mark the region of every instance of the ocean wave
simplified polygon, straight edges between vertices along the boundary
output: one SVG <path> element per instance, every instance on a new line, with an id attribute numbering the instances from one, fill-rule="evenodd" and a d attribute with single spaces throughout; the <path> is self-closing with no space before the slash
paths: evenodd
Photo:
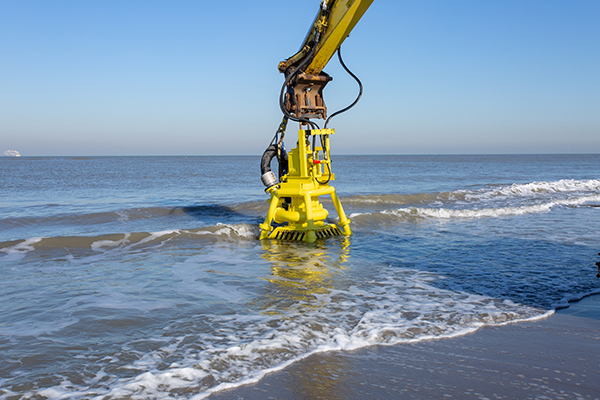
<path id="1" fill-rule="evenodd" d="M 536 182 L 498 186 L 494 185 L 476 189 L 466 189 L 444 192 L 406 194 L 379 194 L 346 196 L 341 199 L 343 205 L 350 210 L 362 211 L 379 210 L 388 205 L 424 207 L 423 214 L 434 218 L 469 217 L 503 215 L 516 215 L 524 213 L 545 211 L 554 204 L 562 204 L 574 197 L 584 198 L 596 195 L 600 190 L 600 180 L 577 180 L 572 179 L 546 182 Z M 0 230 L 19 230 L 43 227 L 53 228 L 63 226 L 73 227 L 73 231 L 77 231 L 77 227 L 108 226 L 126 226 L 137 222 L 142 223 L 168 219 L 187 220 L 212 225 L 216 223 L 253 223 L 264 217 L 268 209 L 268 200 L 243 202 L 235 204 L 203 204 L 186 206 L 131 208 L 84 213 L 80 210 L 59 213 L 46 207 L 41 206 L 34 210 L 28 210 L 26 214 L 20 215 L 20 211 L 10 210 L 5 218 L 0 218 Z M 435 215 L 429 215 L 428 206 L 450 210 L 457 204 L 477 211 L 459 211 L 439 212 Z M 332 207 L 331 201 L 326 195 L 319 200 L 328 207 Z M 413 215 L 415 209 L 408 207 Z"/>
<path id="2" fill-rule="evenodd" d="M 583 205 L 591 202 L 600 201 L 600 194 L 559 200 L 556 200 L 545 203 L 521 206 L 509 207 L 487 208 L 461 209 L 437 208 L 410 207 L 383 211 L 355 213 L 350 215 L 350 218 L 359 223 L 368 223 L 383 222 L 398 219 L 408 222 L 416 222 L 420 220 L 431 219 L 457 219 L 480 218 L 491 218 L 548 212 L 554 207 L 559 206 L 574 206 Z"/>
<path id="3" fill-rule="evenodd" d="M 522 184 L 500 185 L 490 185 L 477 189 L 461 189 L 453 191 L 425 193 L 403 194 L 381 194 L 349 196 L 342 198 L 342 203 L 347 206 L 361 208 L 376 208 L 387 205 L 421 205 L 468 204 L 476 204 L 502 201 L 521 200 L 526 201 L 555 199 L 559 196 L 576 195 L 591 195 L 600 191 L 600 180 L 593 179 L 583 180 L 566 179 L 557 181 L 541 182 L 534 182 Z"/>
<path id="4" fill-rule="evenodd" d="M 251 226 L 248 232 L 233 233 L 235 237 L 244 238 L 256 236 L 257 226 L 267 213 L 268 201 L 251 201 L 235 204 L 204 204 L 187 206 L 134 208 L 111 211 L 84 213 L 80 212 L 0 218 L 0 230 L 4 232 L 4 241 L 17 238 L 22 240 L 0 243 L 0 252 L 9 253 L 16 257 L 27 252 L 29 244 L 23 241 L 26 232 L 35 232 L 36 236 L 45 236 L 41 246 L 60 248 L 65 247 L 91 247 L 89 235 L 104 233 L 93 248 L 122 247 L 126 242 L 143 244 L 157 240 L 150 232 L 154 230 L 161 232 L 172 225 L 186 228 L 169 231 L 165 238 L 193 235 L 224 235 L 221 226 Z M 383 194 L 348 196 L 341 199 L 350 217 L 360 224 L 384 223 L 399 219 L 408 222 L 417 222 L 429 219 L 491 218 L 547 212 L 558 205 L 575 206 L 592 202 L 600 202 L 600 180 L 570 180 L 536 182 L 432 193 L 404 194 Z M 331 201 L 325 196 L 320 199 L 326 207 L 333 211 Z M 109 233 L 127 230 L 137 233 L 110 235 Z M 42 209 L 35 212 L 44 214 Z M 390 205 L 399 207 L 390 209 Z"/>
<path id="5" fill-rule="evenodd" d="M 534 182 L 523 184 L 515 184 L 504 186 L 486 188 L 473 191 L 466 190 L 457 192 L 464 193 L 466 200 L 479 199 L 487 199 L 495 197 L 530 197 L 539 196 L 544 194 L 567 193 L 581 192 L 583 193 L 596 192 L 600 191 L 600 180 L 595 179 L 583 180 L 566 179 L 564 180 L 545 182 Z"/>
<path id="6" fill-rule="evenodd" d="M 465 195 L 460 192 L 440 192 L 436 193 L 427 193 L 405 194 L 384 194 L 347 196 L 342 199 L 343 204 L 362 206 L 395 204 L 395 205 L 418 204 L 425 204 L 435 202 L 451 200 L 459 200 L 464 199 Z"/>
<path id="7" fill-rule="evenodd" d="M 132 250 L 149 246 L 160 246 L 172 240 L 241 240 L 254 239 L 258 237 L 258 226 L 244 223 L 238 224 L 229 224 L 217 223 L 216 225 L 190 230 L 182 229 L 168 230 L 156 232 L 144 232 L 124 233 L 94 236 L 46 237 L 40 237 L 0 243 L 0 252 L 5 254 L 0 260 L 8 261 L 22 258 L 28 253 L 35 251 L 48 251 L 57 250 L 69 253 L 79 251 L 104 252 L 117 249 L 124 250 Z"/>
<path id="8" fill-rule="evenodd" d="M 36 237 L 21 241 L 15 241 L 0 243 L 0 252 L 6 253 L 5 260 L 11 260 L 18 259 L 22 258 L 25 254 L 35 250 L 35 245 L 44 239 L 40 237 Z"/>
<path id="9" fill-rule="evenodd" d="M 28 210 L 29 215 L 17 215 L 20 213 L 12 211 L 18 216 L 0 218 L 0 229 L 8 229 L 27 226 L 60 225 L 77 225 L 84 226 L 104 224 L 119 222 L 130 222 L 168 217 L 178 218 L 187 216 L 198 220 L 217 219 L 227 220 L 253 217 L 267 211 L 267 203 L 254 201 L 245 203 L 230 205 L 210 204 L 170 207 L 153 207 L 120 209 L 112 211 L 86 212 L 77 211 L 57 213 L 49 209 L 56 206 L 49 204 L 45 206 L 40 206 L 35 210 Z"/>

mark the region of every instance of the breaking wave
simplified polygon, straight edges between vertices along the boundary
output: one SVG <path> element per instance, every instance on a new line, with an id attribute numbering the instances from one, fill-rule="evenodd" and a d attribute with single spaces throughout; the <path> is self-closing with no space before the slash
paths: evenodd
<path id="1" fill-rule="evenodd" d="M 523 184 L 514 184 L 507 186 L 500 186 L 496 188 L 493 187 L 479 190 L 472 192 L 468 191 L 464 191 L 466 199 L 476 198 L 509 197 L 527 196 L 529 197 L 538 196 L 542 194 L 564 193 L 583 192 L 596 192 L 600 191 L 600 180 L 595 179 L 585 180 L 577 180 L 571 179 L 569 180 L 562 180 L 551 182 L 535 182 Z"/>
<path id="2" fill-rule="evenodd" d="M 254 239 L 258 237 L 258 226 L 246 224 L 219 224 L 194 230 L 179 229 L 156 232 L 143 232 L 112 234 L 89 237 L 84 236 L 36 238 L 0 243 L 0 252 L 5 254 L 4 258 L 0 257 L 0 260 L 15 260 L 23 257 L 28 253 L 35 251 L 49 251 L 56 250 L 69 253 L 74 252 L 80 253 L 85 251 L 94 252 L 101 252 L 118 249 L 123 250 L 135 250 L 150 247 L 159 247 L 171 242 L 179 242 L 192 240 L 196 242 L 206 242 L 224 240 L 243 240 Z"/>
<path id="3" fill-rule="evenodd" d="M 380 221 L 389 221 L 397 219 L 406 222 L 416 222 L 431 219 L 447 220 L 452 219 L 485 218 L 493 218 L 549 212 L 556 206 L 578 206 L 600 201 L 600 194 L 561 200 L 557 200 L 539 204 L 510 207 L 486 208 L 455 209 L 443 208 L 435 208 L 411 207 L 367 213 L 354 213 L 349 216 L 357 223 L 370 223 Z"/>
<path id="4" fill-rule="evenodd" d="M 402 205 L 456 202 L 473 202 L 490 201 L 502 199 L 536 198 L 546 198 L 553 195 L 573 194 L 578 192 L 588 194 L 600 191 L 600 180 L 593 179 L 589 180 L 575 180 L 571 179 L 548 182 L 534 182 L 522 184 L 500 185 L 491 185 L 477 189 L 463 189 L 454 191 L 433 193 L 401 194 L 360 195 L 345 197 L 343 200 L 344 204 L 361 205 Z"/>
<path id="5" fill-rule="evenodd" d="M 0 241 L 0 252 L 13 257 L 25 254 L 35 249 L 88 249 L 94 251 L 110 248 L 127 248 L 139 246 L 153 246 L 175 240 L 198 240 L 202 237 L 206 240 L 242 240 L 253 239 L 258 236 L 259 225 L 267 211 L 268 203 L 263 200 L 228 205 L 210 204 L 179 207 L 156 207 L 129 209 L 84 214 L 70 213 L 41 216 L 32 215 L 0 219 L 0 229 L 6 234 L 18 237 L 21 227 L 28 231 L 35 225 L 39 231 L 39 237 Z M 442 220 L 508 217 L 550 212 L 557 207 L 597 206 L 600 201 L 600 180 L 566 180 L 506 185 L 490 185 L 482 188 L 433 193 L 409 194 L 380 194 L 351 196 L 342 198 L 346 212 L 353 221 L 353 227 L 358 228 L 382 224 L 425 222 L 429 220 Z M 65 231 L 62 237 L 44 237 L 45 227 L 50 232 Z M 321 201 L 331 210 L 333 205 L 324 196 Z M 110 233 L 123 231 L 125 227 L 131 229 L 129 233 Z M 335 210 L 330 213 L 335 223 Z"/>
<path id="6" fill-rule="evenodd" d="M 431 219 L 440 220 L 478 218 L 495 218 L 549 212 L 555 207 L 597 206 L 593 202 L 600 202 L 600 180 L 561 180 L 552 182 L 537 182 L 499 186 L 488 186 L 484 188 L 425 194 L 401 195 L 354 196 L 343 202 L 348 204 L 379 205 L 375 209 L 366 207 L 349 215 L 358 225 L 398 221 L 415 223 Z M 391 209 L 386 207 L 391 205 L 405 206 Z"/>

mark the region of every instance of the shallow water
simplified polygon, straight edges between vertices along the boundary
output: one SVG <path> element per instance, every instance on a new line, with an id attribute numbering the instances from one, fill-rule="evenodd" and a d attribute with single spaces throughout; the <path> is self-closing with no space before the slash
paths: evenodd
<path id="1" fill-rule="evenodd" d="M 567 302 L 600 291 L 595 266 L 600 248 L 600 155 L 524 156 L 342 156 L 334 158 L 335 186 L 352 221 L 353 235 L 309 244 L 257 240 L 258 228 L 267 211 L 267 199 L 259 181 L 259 157 L 178 157 L 0 158 L 0 267 L 3 279 L 0 283 L 0 398 L 202 398 L 216 390 L 260 377 L 316 351 L 345 350 L 376 344 L 387 344 L 463 334 L 484 326 L 547 316 Z"/>

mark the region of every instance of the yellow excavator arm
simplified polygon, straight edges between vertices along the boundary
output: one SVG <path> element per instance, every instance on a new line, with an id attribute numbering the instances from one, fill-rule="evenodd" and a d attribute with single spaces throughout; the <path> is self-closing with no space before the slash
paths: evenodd
<path id="1" fill-rule="evenodd" d="M 286 77 L 281 89 L 279 103 L 284 116 L 279 128 L 261 160 L 261 179 L 271 197 L 268 214 L 261 228 L 260 239 L 291 240 L 309 242 L 333 236 L 351 234 L 350 224 L 335 190 L 329 183 L 335 179 L 331 166 L 329 138 L 334 134 L 334 129 L 327 129 L 328 122 L 334 116 L 349 109 L 356 104 L 362 93 L 362 85 L 356 76 L 348 70 L 338 52 L 342 67 L 357 81 L 361 90 L 354 103 L 328 117 L 323 97 L 323 88 L 332 78 L 322 70 L 341 45 L 374 0 L 322 0 L 319 11 L 300 49 L 296 54 L 279 64 L 279 69 Z M 291 149 L 288 156 L 283 141 L 288 120 L 299 122 L 300 126 L 296 148 Z M 330 196 L 338 215 L 338 225 L 326 222 L 329 213 L 319 201 L 319 196 Z M 271 170 L 270 165 L 272 158 L 277 158 L 279 166 L 279 180 Z M 314 122 L 314 118 L 326 120 L 323 130 Z"/>
<path id="2" fill-rule="evenodd" d="M 299 52 L 286 60 L 279 63 L 279 70 L 284 73 L 291 67 L 300 64 L 307 56 L 316 43 L 316 49 L 309 64 L 302 71 L 309 75 L 318 75 L 323 69 L 348 36 L 355 26 L 374 0 L 323 0 L 319 11 L 303 43 Z"/>

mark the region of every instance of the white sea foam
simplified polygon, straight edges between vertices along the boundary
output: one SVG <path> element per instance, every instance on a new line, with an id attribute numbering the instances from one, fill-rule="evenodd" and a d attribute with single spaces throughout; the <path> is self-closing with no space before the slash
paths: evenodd
<path id="1" fill-rule="evenodd" d="M 216 391 L 259 380 L 267 373 L 280 369 L 313 353 L 335 350 L 350 350 L 377 344 L 386 345 L 462 335 L 473 331 L 484 325 L 494 325 L 532 318 L 540 318 L 552 314 L 546 311 L 480 295 L 442 290 L 431 285 L 432 281 L 440 278 L 433 274 L 389 267 L 382 270 L 376 284 L 358 284 L 343 290 L 336 289 L 321 291 L 310 299 L 300 299 L 284 308 L 278 303 L 263 308 L 259 315 L 211 315 L 211 332 L 176 338 L 158 350 L 147 354 L 129 368 L 143 371 L 134 378 L 114 380 L 108 391 L 78 389 L 84 397 L 103 397 L 184 398 L 173 394 L 173 390 L 184 388 L 192 390 L 186 397 L 196 393 L 192 398 L 197 400 L 205 398 Z M 187 353 L 167 369 L 158 367 L 163 359 L 177 350 L 184 339 L 203 344 L 204 350 Z M 62 397 L 64 386 L 47 392 Z M 206 378 L 217 384 L 208 386 L 202 383 Z"/>
<path id="2" fill-rule="evenodd" d="M 182 232 L 179 230 L 166 230 L 157 232 L 150 233 L 150 235 L 149 236 L 141 240 L 134 245 L 136 245 L 148 243 L 165 236 L 168 236 L 180 234 Z"/>
<path id="3" fill-rule="evenodd" d="M 258 226 L 243 223 L 237 224 L 230 224 L 218 223 L 214 226 L 209 229 L 204 228 L 193 233 L 200 235 L 205 235 L 226 236 L 231 238 L 236 237 L 249 239 L 254 238 L 258 236 Z"/>
<path id="4" fill-rule="evenodd" d="M 411 214 L 429 218 L 442 219 L 467 218 L 489 218 L 520 215 L 534 213 L 549 212 L 554 204 L 544 204 L 532 206 L 495 208 L 466 210 L 454 209 L 446 209 L 422 208 L 412 207 L 403 209 L 384 211 L 381 213 L 386 214 L 400 216 L 404 214 Z"/>
<path id="5" fill-rule="evenodd" d="M 130 218 L 128 213 L 125 211 L 121 210 L 119 211 L 115 211 L 115 213 L 119 216 L 118 221 L 121 222 L 125 222 L 129 221 Z"/>
<path id="6" fill-rule="evenodd" d="M 393 194 L 359 195 L 346 198 L 343 202 L 349 204 L 369 205 L 384 204 L 423 204 L 442 205 L 446 202 L 473 203 L 484 201 L 492 201 L 516 199 L 530 199 L 534 198 L 545 199 L 551 199 L 559 195 L 567 195 L 579 192 L 583 195 L 589 195 L 600 190 L 600 180 L 593 179 L 587 180 L 576 180 L 572 179 L 546 182 L 535 182 L 520 184 L 487 186 L 479 189 L 463 189 L 450 192 L 411 194 Z"/>
<path id="7" fill-rule="evenodd" d="M 552 201 L 536 204 L 521 206 L 489 208 L 480 208 L 460 209 L 415 207 L 411 207 L 367 213 L 352 213 L 349 218 L 364 217 L 372 217 L 378 215 L 383 215 L 392 216 L 400 218 L 411 217 L 416 217 L 436 219 L 455 219 L 478 218 L 492 218 L 549 212 L 556 206 L 575 206 L 582 205 L 587 203 L 600 201 L 600 194 L 596 194 L 572 198 L 562 199 L 557 199 Z"/>
<path id="8" fill-rule="evenodd" d="M 466 190 L 461 190 L 454 192 L 464 194 L 468 200 L 481 199 L 488 199 L 496 197 L 534 197 L 546 194 L 561 193 L 586 192 L 596 192 L 600 191 L 600 180 L 593 179 L 587 180 L 563 180 L 548 182 L 534 182 L 523 184 L 514 184 L 507 186 L 494 187 L 481 189 L 476 191 Z"/>
<path id="9" fill-rule="evenodd" d="M 170 240 L 171 237 L 179 234 L 183 231 L 177 230 L 166 230 L 147 234 L 147 236 L 137 241 L 132 241 L 132 233 L 127 233 L 123 234 L 123 238 L 118 240 L 102 240 L 94 241 L 91 245 L 91 249 L 95 251 L 104 251 L 116 249 L 124 250 L 125 251 L 130 250 L 137 246 L 155 241 L 163 237 L 167 236 L 166 241 Z M 165 242 L 160 242 L 159 246 L 163 244 Z"/>
<path id="10" fill-rule="evenodd" d="M 12 261 L 20 259 L 24 257 L 28 253 L 35 250 L 34 245 L 44 239 L 40 237 L 34 237 L 36 238 L 31 238 L 18 243 L 12 246 L 7 247 L 0 249 L 0 253 L 1 252 L 8 254 L 0 260 L 7 261 Z"/>
<path id="11" fill-rule="evenodd" d="M 123 239 L 117 240 L 99 240 L 92 243 L 91 246 L 92 250 L 97 251 L 102 251 L 106 248 L 113 248 L 117 247 L 122 246 L 129 243 L 129 238 L 131 234 L 129 233 L 125 233 Z"/>
<path id="12" fill-rule="evenodd" d="M 171 368 L 167 371 L 155 372 L 146 372 L 137 376 L 133 380 L 126 383 L 120 388 L 115 388 L 118 393 L 132 393 L 145 398 L 151 398 L 164 391 L 165 388 L 173 389 L 189 387 L 191 382 L 197 382 L 208 375 L 207 373 L 196 368 L 187 367 L 181 368 Z M 170 396 L 164 394 L 158 398 L 170 398 Z M 112 396 L 111 392 L 106 395 Z"/>

